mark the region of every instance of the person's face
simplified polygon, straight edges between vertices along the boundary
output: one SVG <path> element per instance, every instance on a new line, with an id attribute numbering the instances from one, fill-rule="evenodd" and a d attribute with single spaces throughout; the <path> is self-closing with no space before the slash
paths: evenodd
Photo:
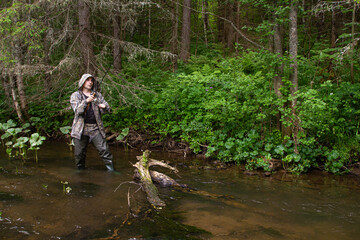
<path id="1" fill-rule="evenodd" d="M 91 90 L 93 86 L 93 80 L 94 82 L 93 78 L 89 77 L 91 78 L 86 79 L 83 85 L 84 88 L 90 90 Z"/>

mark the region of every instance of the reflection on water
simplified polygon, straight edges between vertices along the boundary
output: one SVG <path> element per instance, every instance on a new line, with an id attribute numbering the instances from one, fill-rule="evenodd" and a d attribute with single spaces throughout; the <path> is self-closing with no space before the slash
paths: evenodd
<path id="1" fill-rule="evenodd" d="M 179 205 L 179 209 L 184 211 L 186 219 L 184 223 L 197 226 L 213 233 L 212 239 L 313 239 L 354 239 L 358 238 L 360 231 L 358 227 L 360 223 L 360 209 L 359 205 L 360 193 L 359 186 L 348 186 L 342 185 L 332 177 L 326 177 L 321 184 L 317 178 L 315 182 L 307 176 L 302 179 L 294 179 L 290 182 L 279 181 L 274 178 L 252 177 L 241 176 L 226 180 L 228 173 L 234 170 L 227 170 L 212 176 L 213 180 L 220 183 L 215 187 L 210 183 L 202 183 L 197 187 L 209 191 L 225 194 L 230 194 L 234 196 L 233 202 L 242 203 L 237 206 L 230 201 L 226 202 L 219 200 L 210 200 L 198 198 L 184 198 Z M 207 181 L 207 177 L 201 176 L 195 182 Z M 357 182 L 348 182 L 353 185 Z"/>
<path id="2" fill-rule="evenodd" d="M 199 190 L 194 192 L 182 191 L 164 188 L 160 189 L 161 197 L 168 203 L 166 208 L 135 219 L 128 219 L 129 203 L 133 209 L 146 203 L 145 195 L 138 190 L 139 186 L 127 182 L 132 181 L 133 168 L 129 162 L 135 162 L 135 156 L 142 153 L 134 151 L 125 152 L 116 147 L 111 147 L 115 160 L 115 166 L 121 174 L 107 173 L 94 148 L 89 149 L 87 160 L 88 169 L 80 172 L 75 169 L 72 156 L 66 144 L 50 142 L 40 150 L 38 166 L 31 161 L 24 165 L 15 161 L 8 161 L 3 152 L 0 156 L 0 210 L 0 239 L 88 239 L 112 236 L 115 232 L 118 239 L 138 238 L 142 237 L 150 239 L 306 239 L 357 239 L 360 234 L 360 189 L 359 182 L 349 176 L 342 177 L 319 173 L 314 173 L 300 177 L 278 173 L 271 177 L 255 176 L 246 176 L 238 167 L 232 167 L 225 170 L 201 170 L 185 167 L 191 160 L 164 153 L 153 153 L 152 157 L 178 163 L 181 177 L 172 174 L 167 170 L 161 170 L 179 181 Z M 70 193 L 63 192 L 65 187 L 71 187 Z M 201 233 L 200 228 L 212 234 Z M 127 197 L 130 191 L 130 204 Z"/>

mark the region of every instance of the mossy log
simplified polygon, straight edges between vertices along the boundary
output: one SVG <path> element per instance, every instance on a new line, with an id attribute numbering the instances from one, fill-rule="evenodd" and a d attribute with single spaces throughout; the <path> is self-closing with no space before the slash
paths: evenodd
<path id="1" fill-rule="evenodd" d="M 158 190 L 154 184 L 153 180 L 163 186 L 182 186 L 176 182 L 176 181 L 164 174 L 154 171 L 149 171 L 150 166 L 161 166 L 170 169 L 176 173 L 179 171 L 176 168 L 172 167 L 164 162 L 149 158 L 150 152 L 149 150 L 145 150 L 142 156 L 137 156 L 138 162 L 132 165 L 136 168 L 135 174 L 135 178 L 139 178 L 143 186 L 144 191 L 146 192 L 148 201 L 153 205 L 157 207 L 161 207 L 166 205 L 165 202 L 160 199 Z"/>
<path id="2" fill-rule="evenodd" d="M 156 171 L 150 170 L 150 175 L 153 182 L 161 186 L 162 187 L 177 187 L 186 188 L 190 189 L 190 187 L 188 185 L 184 184 L 180 184 L 176 181 L 170 177 L 165 174 L 161 173 Z M 139 173 L 137 169 L 135 169 L 134 174 L 134 178 L 137 179 L 141 179 Z"/>
<path id="3" fill-rule="evenodd" d="M 174 187 L 186 192 L 208 198 L 212 199 L 216 199 L 226 204 L 239 208 L 249 208 L 249 207 L 235 200 L 230 196 L 216 194 L 191 188 L 185 184 L 180 184 L 170 177 L 165 174 L 155 171 L 149 169 L 149 167 L 154 166 L 161 166 L 170 169 L 176 173 L 179 171 L 176 168 L 172 167 L 164 162 L 149 158 L 150 152 L 149 150 L 145 150 L 142 156 L 137 156 L 138 162 L 132 166 L 136 167 L 134 175 L 134 179 L 140 179 L 143 186 L 144 191 L 146 192 L 148 201 L 153 205 L 157 207 L 165 206 L 165 202 L 160 199 L 159 195 L 158 190 L 154 184 L 154 182 L 158 184 L 163 187 Z"/>

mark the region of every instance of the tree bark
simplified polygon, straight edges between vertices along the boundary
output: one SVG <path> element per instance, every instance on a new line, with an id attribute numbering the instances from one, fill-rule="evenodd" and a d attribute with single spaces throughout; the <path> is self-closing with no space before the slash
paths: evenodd
<path id="1" fill-rule="evenodd" d="M 92 75 L 96 75 L 96 68 L 95 55 L 93 51 L 93 46 L 91 38 L 91 34 L 90 13 L 90 8 L 84 0 L 79 0 L 78 4 L 79 22 L 79 28 L 80 34 L 79 32 L 80 46 L 83 60 L 83 64 L 86 72 L 92 74 Z"/>
<path id="2" fill-rule="evenodd" d="M 283 57 L 282 40 L 282 32 L 280 24 L 276 23 L 275 22 L 274 31 L 274 53 L 279 57 L 277 58 L 281 58 Z M 274 79 L 274 91 L 276 95 L 280 97 L 281 95 L 280 89 L 282 86 L 282 82 L 283 66 L 282 62 L 281 65 L 277 67 L 277 74 Z"/>
<path id="3" fill-rule="evenodd" d="M 298 89 L 298 68 L 297 61 L 298 43 L 297 22 L 297 12 L 298 4 L 297 0 L 292 0 L 291 4 L 290 13 L 290 27 L 289 32 L 290 30 L 289 37 L 289 51 L 291 63 L 290 62 L 291 74 L 290 78 L 292 85 L 291 94 L 294 95 L 294 94 Z M 293 106 L 295 106 L 296 102 L 294 102 Z"/>
<path id="4" fill-rule="evenodd" d="M 236 8 L 237 6 L 236 11 L 236 27 L 239 29 L 241 29 L 240 23 L 241 21 L 240 22 L 241 6 L 239 2 L 238 1 Z M 240 39 L 240 37 L 239 33 L 236 32 L 235 37 L 235 43 L 238 43 Z M 236 50 L 236 55 L 239 55 L 239 51 L 237 47 Z"/>
<path id="5" fill-rule="evenodd" d="M 353 84 L 354 82 L 354 55 L 355 43 L 354 39 L 355 29 L 355 24 L 356 10 L 356 6 L 357 4 L 354 0 L 353 3 L 352 20 L 351 34 L 352 38 L 351 49 L 351 63 L 350 70 L 351 80 Z"/>
<path id="6" fill-rule="evenodd" d="M 231 24 L 227 23 L 227 34 L 226 39 L 228 49 L 229 47 L 230 52 L 233 52 L 234 50 L 234 37 L 235 33 L 234 29 Z M 227 18 L 230 22 L 234 22 L 234 3 L 228 3 L 227 6 Z"/>
<path id="7" fill-rule="evenodd" d="M 206 48 L 208 45 L 208 39 L 207 35 L 209 26 L 209 18 L 207 13 L 208 9 L 208 0 L 203 0 L 202 3 L 202 15 L 203 23 L 204 33 L 204 37 Z"/>
<path id="8" fill-rule="evenodd" d="M 290 62 L 290 67 L 291 71 L 290 80 L 292 84 L 290 91 L 293 98 L 291 102 L 291 106 L 293 118 L 292 132 L 293 136 L 294 144 L 294 152 L 298 154 L 297 144 L 298 146 L 298 136 L 297 136 L 299 128 L 298 123 L 296 112 L 296 107 L 297 101 L 295 93 L 298 89 L 298 68 L 297 61 L 298 43 L 297 20 L 298 14 L 297 16 L 298 8 L 298 0 L 292 0 L 290 10 L 290 19 L 289 40 L 290 44 L 289 45 Z"/>
<path id="9" fill-rule="evenodd" d="M 9 75 L 9 80 L 11 92 L 11 95 L 15 110 L 20 121 L 24 123 L 25 122 L 23 118 L 23 116 L 20 105 L 17 98 L 16 90 L 16 86 L 15 82 L 14 77 L 13 75 Z"/>
<path id="10" fill-rule="evenodd" d="M 189 58 L 190 56 L 190 52 L 191 32 L 191 0 L 184 0 L 183 5 L 182 25 L 181 45 L 180 55 L 180 59 L 186 62 Z"/>
<path id="11" fill-rule="evenodd" d="M 175 54 L 179 53 L 178 52 L 178 35 L 179 23 L 178 19 L 179 13 L 179 2 L 180 1 L 176 0 L 174 4 L 172 15 L 172 21 L 173 25 L 171 43 L 171 52 Z"/>
<path id="12" fill-rule="evenodd" d="M 45 9 L 45 25 L 48 29 L 45 36 L 43 44 L 44 44 L 44 57 L 43 59 L 44 65 L 49 66 L 50 66 L 50 51 L 51 41 L 53 33 L 53 29 L 51 27 L 49 21 L 50 17 L 50 13 L 49 2 L 45 0 L 42 7 Z M 51 77 L 50 73 L 45 73 L 44 80 L 44 85 L 43 85 L 45 89 L 44 89 L 46 93 L 50 93 L 51 87 Z"/>
<path id="13" fill-rule="evenodd" d="M 17 91 L 20 103 L 20 106 L 21 112 L 27 115 L 26 112 L 27 103 L 26 98 L 24 84 L 22 75 L 21 68 L 23 62 L 22 45 L 20 40 L 16 37 L 11 45 L 13 52 L 15 63 L 14 69 L 15 73 Z M 12 20 L 17 23 L 19 19 L 16 17 Z M 15 84 L 11 85 L 15 88 Z M 16 96 L 16 91 L 14 93 Z M 16 2 L 18 1 L 14 1 L 14 3 Z M 13 78 L 11 78 L 12 80 L 13 82 Z"/>
<path id="14" fill-rule="evenodd" d="M 0 76 L 2 81 L 2 86 L 4 90 L 6 98 L 7 98 L 7 102 L 9 106 L 13 106 L 11 104 L 11 92 L 10 85 L 6 79 L 6 76 Z"/>
<path id="15" fill-rule="evenodd" d="M 331 27 L 331 48 L 335 48 L 336 46 L 336 9 L 333 8 L 332 10 Z"/>
<path id="16" fill-rule="evenodd" d="M 24 83 L 21 71 L 21 63 L 17 62 L 19 63 L 16 63 L 16 82 L 19 98 L 20 102 L 20 106 L 23 113 L 26 115 L 27 100 L 26 99 Z"/>
<path id="17" fill-rule="evenodd" d="M 150 50 L 151 44 L 151 5 L 149 5 L 148 8 L 149 8 L 148 11 L 148 47 Z"/>
<path id="18" fill-rule="evenodd" d="M 21 69 L 21 63 L 22 59 L 21 46 L 18 41 L 19 40 L 15 39 L 13 47 L 13 50 L 16 63 L 15 64 L 15 76 L 16 82 L 17 83 L 12 85 L 15 89 L 15 85 L 16 85 L 19 100 L 20 104 L 20 108 L 22 113 L 21 119 L 20 117 L 18 118 L 23 120 L 23 115 L 27 115 L 26 112 L 27 103 L 26 99 L 25 90 Z M 16 95 L 16 91 L 14 91 L 15 96 Z"/>
<path id="19" fill-rule="evenodd" d="M 121 17 L 116 13 L 114 13 L 113 20 L 113 33 L 114 37 L 113 48 L 113 66 L 115 71 L 121 71 L 122 67 L 122 62 L 121 58 L 122 52 L 121 45 L 120 43 L 122 39 L 122 38 Z"/>
<path id="20" fill-rule="evenodd" d="M 137 168 L 137 173 L 139 174 L 142 185 L 145 192 L 146 192 L 148 201 L 153 205 L 158 207 L 165 206 L 165 202 L 160 199 L 157 188 L 156 187 L 153 183 L 149 169 L 150 166 L 155 165 L 160 165 L 155 163 L 160 161 L 153 160 L 149 158 L 150 154 L 150 150 L 145 150 L 142 156 L 137 156 L 138 161 L 136 164 L 132 165 Z M 166 164 L 169 168 L 170 166 Z"/>
<path id="21" fill-rule="evenodd" d="M 282 44 L 283 40 L 281 25 L 278 23 L 275 23 L 274 30 L 274 53 L 277 54 L 277 55 L 280 60 L 280 64 L 281 65 L 277 66 L 276 72 L 277 74 L 274 78 L 274 84 L 273 82 L 274 90 L 275 94 L 279 97 L 281 97 L 282 93 L 281 95 L 280 89 L 282 86 L 282 80 L 284 65 L 282 62 L 281 58 L 283 57 L 283 51 Z M 280 120 L 281 116 L 279 111 L 276 117 L 276 126 L 279 131 L 281 131 L 282 125 Z M 275 21 L 276 22 L 276 18 Z"/>
<path id="22" fill-rule="evenodd" d="M 336 32 L 336 8 L 333 7 L 332 10 L 331 15 L 332 13 L 331 22 L 331 38 L 330 40 L 331 44 L 331 48 L 335 48 L 336 46 L 336 37 L 337 39 Z M 333 72 L 333 62 L 334 61 L 330 60 L 329 67 L 329 71 L 330 73 Z"/>
<path id="23" fill-rule="evenodd" d="M 217 40 L 220 42 L 224 43 L 225 41 L 224 37 L 225 35 L 225 22 L 223 18 L 225 17 L 225 7 L 223 1 L 219 0 L 218 1 L 218 11 L 217 15 L 219 16 L 217 19 L 217 27 L 218 31 Z"/>

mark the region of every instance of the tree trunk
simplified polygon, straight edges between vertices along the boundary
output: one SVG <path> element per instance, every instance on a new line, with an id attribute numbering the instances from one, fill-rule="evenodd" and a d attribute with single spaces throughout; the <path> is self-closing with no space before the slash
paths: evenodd
<path id="1" fill-rule="evenodd" d="M 171 52 L 175 54 L 179 53 L 178 52 L 178 29 L 179 23 L 178 19 L 179 13 L 179 4 L 178 0 L 176 0 L 174 4 L 174 6 L 172 14 L 172 21 L 173 25 L 171 43 Z"/>
<path id="2" fill-rule="evenodd" d="M 290 64 L 291 71 L 291 75 L 290 79 L 293 86 L 292 87 L 291 92 L 292 96 L 298 89 L 298 68 L 297 61 L 298 43 L 297 22 L 297 12 L 298 4 L 297 0 L 292 0 L 291 4 L 290 13 L 290 24 L 289 43 L 290 41 L 289 47 L 289 51 L 291 63 Z M 294 102 L 293 106 L 295 106 L 296 102 Z"/>
<path id="3" fill-rule="evenodd" d="M 282 58 L 283 54 L 282 43 L 282 34 L 281 25 L 277 23 L 276 23 L 274 27 L 274 53 L 279 57 L 277 58 Z M 277 74 L 274 79 L 274 91 L 276 95 L 280 97 L 281 95 L 280 89 L 282 86 L 282 82 L 283 64 L 281 64 L 281 65 L 277 67 Z"/>
<path id="4" fill-rule="evenodd" d="M 335 48 L 336 46 L 336 10 L 334 9 L 332 9 L 332 13 L 331 26 L 331 48 Z"/>
<path id="5" fill-rule="evenodd" d="M 6 79 L 6 76 L 0 76 L 2 81 L 2 86 L 4 90 L 6 98 L 7 98 L 7 102 L 9 106 L 13 106 L 11 104 L 11 92 L 10 85 Z"/>
<path id="6" fill-rule="evenodd" d="M 175 0 L 172 12 L 172 22 L 173 26 L 172 31 L 172 36 L 170 41 L 171 45 L 171 52 L 177 55 L 178 53 L 178 39 L 179 21 L 178 19 L 179 15 L 179 0 Z M 177 63 L 178 59 L 178 57 L 175 57 L 173 60 L 173 72 L 175 72 L 176 71 L 178 67 Z"/>
<path id="7" fill-rule="evenodd" d="M 203 23 L 204 33 L 204 37 L 206 48 L 208 45 L 208 39 L 207 35 L 209 26 L 209 18 L 207 13 L 208 9 L 208 0 L 203 0 L 202 3 L 202 15 Z"/>
<path id="8" fill-rule="evenodd" d="M 234 44 L 233 46 L 234 40 L 234 29 L 231 24 L 227 23 L 227 37 L 226 35 L 227 43 L 227 47 L 229 48 L 230 52 L 233 52 L 234 50 Z M 234 22 L 234 4 L 232 3 L 228 3 L 227 6 L 227 18 L 230 22 Z"/>
<path id="9" fill-rule="evenodd" d="M 113 17 L 113 32 L 114 36 L 113 49 L 113 64 L 114 70 L 118 72 L 121 71 L 122 67 L 122 63 L 121 59 L 122 51 L 120 41 L 121 43 L 122 37 L 122 32 L 121 23 L 121 19 L 119 15 L 115 13 Z"/>
<path id="10" fill-rule="evenodd" d="M 13 47 L 13 49 L 15 60 L 15 69 L 16 85 L 19 99 L 20 103 L 20 108 L 23 114 L 27 115 L 26 112 L 27 102 L 25 93 L 25 89 L 21 69 L 22 63 L 21 65 L 22 59 L 21 45 L 20 45 L 18 40 L 15 39 Z"/>
<path id="11" fill-rule="evenodd" d="M 237 3 L 235 4 L 237 4 L 236 17 L 236 27 L 239 29 L 241 29 L 240 22 L 240 20 L 241 6 L 239 2 Z M 239 33 L 236 32 L 235 37 L 235 43 L 238 43 L 240 39 L 240 37 Z M 237 47 L 236 50 L 236 55 L 239 55 L 239 52 Z"/>
<path id="12" fill-rule="evenodd" d="M 17 98 L 16 89 L 16 85 L 14 80 L 14 76 L 13 75 L 9 75 L 9 80 L 11 92 L 11 95 L 15 110 L 20 121 L 23 123 L 25 122 L 23 118 L 23 116 L 20 105 Z"/>
<path id="13" fill-rule="evenodd" d="M 95 55 L 93 51 L 93 46 L 91 38 L 90 13 L 90 8 L 85 1 L 86 0 L 79 0 L 78 4 L 79 22 L 79 31 L 80 45 L 83 60 L 83 64 L 85 69 L 87 73 L 89 73 L 93 75 L 96 75 L 96 70 Z"/>
<path id="14" fill-rule="evenodd" d="M 22 64 L 23 62 L 22 45 L 20 40 L 15 37 L 15 38 L 12 44 L 11 44 L 14 56 L 15 64 L 14 68 L 16 80 L 16 84 L 20 105 L 21 112 L 26 114 L 26 110 L 27 104 L 24 85 L 21 69 Z M 14 17 L 13 21 L 18 23 L 18 21 L 17 17 Z M 15 89 L 15 84 L 13 84 L 13 85 Z M 14 1 L 14 3 L 16 2 L 18 1 Z M 13 78 L 11 78 L 12 80 L 13 82 Z"/>
<path id="15" fill-rule="evenodd" d="M 331 14 L 332 12 L 331 25 L 331 48 L 335 48 L 336 46 L 336 40 L 337 36 L 336 35 L 336 8 L 333 8 Z M 333 62 L 334 61 L 330 60 L 329 67 L 329 73 L 333 72 Z"/>
<path id="16" fill-rule="evenodd" d="M 26 99 L 25 90 L 22 73 L 21 72 L 21 63 L 16 63 L 16 83 L 19 96 L 20 104 L 20 105 L 22 112 L 26 114 L 27 101 Z"/>
<path id="17" fill-rule="evenodd" d="M 220 42 L 224 43 L 225 41 L 224 37 L 225 35 L 225 22 L 223 18 L 225 17 L 225 7 L 223 1 L 219 0 L 218 1 L 218 11 L 217 15 L 219 16 L 217 19 L 217 24 L 218 32 L 217 39 L 218 37 L 218 42 Z"/>
<path id="18" fill-rule="evenodd" d="M 149 5 L 148 14 L 148 47 L 150 50 L 151 44 L 151 5 Z"/>
<path id="19" fill-rule="evenodd" d="M 290 19 L 289 40 L 290 44 L 289 45 L 290 62 L 290 67 L 291 71 L 290 80 L 292 84 L 291 89 L 291 94 L 294 98 L 291 102 L 291 106 L 293 118 L 293 126 L 292 131 L 294 142 L 294 152 L 298 154 L 297 144 L 298 146 L 298 138 L 297 136 L 299 128 L 298 123 L 296 112 L 296 107 L 297 101 L 295 93 L 298 89 L 298 69 L 297 60 L 298 44 L 297 21 L 298 4 L 298 0 L 292 0 L 290 10 Z"/>
<path id="20" fill-rule="evenodd" d="M 51 40 L 53 36 L 53 30 L 50 24 L 50 2 L 46 1 L 45 0 L 41 6 L 43 8 L 44 8 L 45 19 L 45 23 L 44 23 L 47 28 L 46 34 L 43 42 L 44 50 L 44 55 L 43 62 L 45 66 L 50 66 L 50 52 Z M 45 73 L 44 79 L 43 81 L 43 85 L 45 93 L 49 94 L 51 89 L 51 77 L 50 73 Z"/>
<path id="21" fill-rule="evenodd" d="M 149 150 L 145 150 L 142 156 L 137 156 L 138 161 L 136 164 L 132 165 L 137 168 L 137 173 L 139 176 L 144 190 L 147 195 L 147 198 L 149 202 L 153 205 L 158 207 L 165 206 L 165 202 L 160 199 L 157 188 L 156 187 L 153 183 L 150 171 L 149 172 L 149 168 L 153 165 L 157 165 L 167 167 L 174 170 L 174 171 L 178 171 L 174 168 L 173 168 L 166 164 L 156 160 L 150 159 L 150 156 L 149 158 L 151 152 Z"/>
<path id="22" fill-rule="evenodd" d="M 189 59 L 190 55 L 190 50 L 191 30 L 191 0 L 184 0 L 183 5 L 182 30 L 181 41 L 180 60 L 186 61 Z"/>
<path id="23" fill-rule="evenodd" d="M 275 23 L 274 30 L 274 53 L 277 54 L 278 58 L 281 59 L 283 55 L 283 51 L 282 44 L 283 40 L 281 25 L 278 23 Z M 277 74 L 274 78 L 274 90 L 275 94 L 279 97 L 281 97 L 282 93 L 281 95 L 280 89 L 282 86 L 282 80 L 284 65 L 280 59 L 280 65 L 278 66 L 276 70 Z M 282 125 L 280 120 L 281 118 L 280 112 L 279 112 L 276 117 L 276 125 L 277 129 L 281 131 Z M 276 22 L 276 18 L 275 21 Z"/>
<path id="24" fill-rule="evenodd" d="M 351 52 L 351 66 L 350 70 L 351 78 L 352 83 L 354 83 L 354 53 L 355 43 L 354 39 L 355 29 L 355 25 L 356 7 L 357 4 L 354 0 L 353 4 L 352 21 L 351 33 L 352 35 Z"/>
<path id="25" fill-rule="evenodd" d="M 195 57 L 197 55 L 198 43 L 199 38 L 199 34 L 195 34 L 195 49 L 194 53 Z M 198 28 L 198 17 L 196 17 L 195 19 L 194 17 L 193 30 L 193 31 L 197 33 L 199 32 L 197 26 Z M 198 11 L 198 1 L 193 1 L 192 5 L 191 7 L 197 11 Z"/>

